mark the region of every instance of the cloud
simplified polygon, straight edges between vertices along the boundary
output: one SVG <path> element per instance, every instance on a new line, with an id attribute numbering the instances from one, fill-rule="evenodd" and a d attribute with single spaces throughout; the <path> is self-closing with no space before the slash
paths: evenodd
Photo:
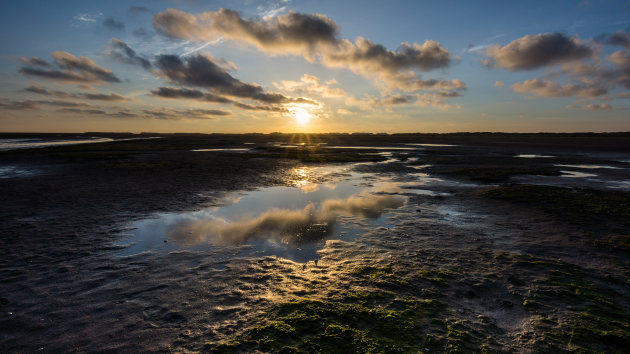
<path id="1" fill-rule="evenodd" d="M 99 109 L 89 109 L 69 108 L 61 108 L 63 109 L 58 109 L 57 112 L 88 115 L 106 115 L 108 114 L 104 111 Z"/>
<path id="2" fill-rule="evenodd" d="M 105 53 L 105 54 L 113 59 L 117 60 L 121 62 L 134 65 L 138 65 L 142 67 L 147 70 L 151 70 L 152 66 L 149 60 L 139 55 L 125 43 L 115 38 L 110 38 L 110 50 Z"/>
<path id="3" fill-rule="evenodd" d="M 628 31 L 618 31 L 614 33 L 610 34 L 603 34 L 595 38 L 600 42 L 611 45 L 625 47 L 626 49 L 630 49 L 630 30 Z"/>
<path id="4" fill-rule="evenodd" d="M 169 81 L 180 85 L 187 86 L 201 87 L 211 91 L 212 94 L 230 96 L 255 100 L 269 104 L 281 104 L 294 102 L 315 104 L 315 102 L 307 99 L 299 98 L 295 99 L 278 93 L 272 93 L 266 92 L 261 86 L 243 82 L 233 77 L 223 68 L 215 63 L 214 58 L 208 55 L 196 54 L 183 59 L 174 55 L 158 55 L 155 65 L 159 70 L 160 75 Z"/>
<path id="5" fill-rule="evenodd" d="M 320 83 L 320 79 L 312 75 L 304 74 L 299 81 L 283 80 L 279 83 L 272 83 L 278 89 L 290 92 L 315 94 L 325 97 L 342 97 L 346 95 L 346 92 L 340 88 L 336 87 L 332 87 Z M 337 84 L 336 80 L 332 80 L 331 84 Z"/>
<path id="6" fill-rule="evenodd" d="M 49 67 L 50 65 L 48 62 L 43 59 L 36 57 L 27 58 L 22 56 L 21 58 L 20 56 L 20 61 L 24 64 L 30 66 L 36 66 Z"/>
<path id="7" fill-rule="evenodd" d="M 233 101 L 227 98 L 209 93 L 205 93 L 201 91 L 192 89 L 181 88 L 167 87 L 159 87 L 158 89 L 150 91 L 152 95 L 161 97 L 166 98 L 180 98 L 201 100 L 203 101 L 221 103 L 229 103 Z"/>
<path id="8" fill-rule="evenodd" d="M 505 86 L 505 83 L 501 81 L 494 81 L 496 82 L 492 85 L 497 88 L 501 88 Z"/>
<path id="9" fill-rule="evenodd" d="M 108 69 L 97 65 L 92 59 L 85 57 L 77 57 L 69 53 L 61 51 L 56 51 L 51 53 L 57 68 L 48 69 L 43 67 L 39 62 L 32 65 L 28 63 L 18 71 L 25 75 L 33 76 L 55 81 L 81 83 L 101 84 L 121 81 Z"/>
<path id="10" fill-rule="evenodd" d="M 114 93 L 107 94 L 95 93 L 69 93 L 65 91 L 55 90 L 57 91 L 52 91 L 48 90 L 45 86 L 39 85 L 29 85 L 29 87 L 25 88 L 24 91 L 47 96 L 53 96 L 61 98 L 80 98 L 92 100 L 111 101 L 122 101 L 127 100 L 124 96 Z"/>
<path id="11" fill-rule="evenodd" d="M 487 57 L 485 64 L 491 67 L 500 67 L 510 71 L 523 70 L 530 70 L 552 65 L 556 65 L 584 59 L 591 57 L 594 53 L 594 49 L 590 46 L 582 42 L 577 36 L 569 37 L 559 33 L 543 33 L 545 34 L 527 35 L 517 39 L 504 46 L 494 45 L 487 48 L 484 53 Z"/>
<path id="12" fill-rule="evenodd" d="M 389 209 L 393 209 L 403 206 L 406 199 L 400 196 L 390 195 L 376 195 L 363 193 L 353 195 L 345 199 L 332 199 L 324 201 L 318 206 L 312 203 L 301 209 L 273 209 L 257 216 L 232 221 L 216 218 L 197 220 L 179 224 L 167 231 L 167 237 L 189 244 L 208 243 L 222 245 L 228 245 L 241 244 L 250 240 L 261 239 L 267 239 L 296 245 L 312 242 L 316 242 L 326 237 L 332 229 L 340 216 L 355 216 L 363 218 L 377 218 Z"/>
<path id="13" fill-rule="evenodd" d="M 511 86 L 515 93 L 530 93 L 544 97 L 569 97 L 573 96 L 582 97 L 598 97 L 607 94 L 607 88 L 588 85 L 566 84 L 562 85 L 549 80 L 539 79 L 533 79 L 515 83 Z"/>
<path id="14" fill-rule="evenodd" d="M 91 100 L 112 101 L 122 101 L 126 100 L 126 98 L 118 94 L 113 93 L 107 94 L 91 94 L 87 93 L 85 94 L 81 94 L 80 96 Z"/>
<path id="15" fill-rule="evenodd" d="M 190 119 L 216 119 L 217 116 L 223 116 L 230 115 L 231 112 L 219 110 L 191 109 L 181 110 L 166 108 L 159 109 L 152 109 L 142 110 L 146 118 L 165 119 L 171 120 Z"/>
<path id="16" fill-rule="evenodd" d="M 103 14 L 99 12 L 95 13 L 80 13 L 72 17 L 74 21 L 73 26 L 77 27 L 88 24 L 96 23 L 98 18 L 102 17 Z"/>
<path id="17" fill-rule="evenodd" d="M 4 109 L 13 110 L 28 110 L 39 109 L 41 105 L 44 105 L 58 107 L 83 107 L 94 108 L 95 106 L 87 103 L 70 101 L 52 100 L 27 100 L 17 101 L 2 99 L 0 102 L 0 107 Z"/>
<path id="18" fill-rule="evenodd" d="M 367 78 L 373 78 L 383 83 L 390 89 L 409 91 L 441 89 L 461 89 L 466 87 L 461 81 L 423 80 L 416 71 L 427 71 L 448 67 L 454 59 L 450 53 L 437 42 L 429 40 L 421 44 L 403 42 L 395 52 L 361 37 L 354 42 L 339 37 L 339 26 L 325 15 L 319 14 L 306 14 L 294 12 L 261 19 L 246 19 L 241 17 L 239 13 L 224 8 L 216 12 L 204 12 L 196 15 L 172 9 L 166 11 L 156 14 L 153 19 L 154 28 L 160 32 L 173 38 L 203 42 L 215 40 L 219 37 L 254 46 L 264 53 L 279 55 L 300 55 L 310 62 L 318 62 L 328 67 L 348 69 Z"/>
<path id="19" fill-rule="evenodd" d="M 0 100 L 0 108 L 7 110 L 30 110 L 37 109 L 38 107 L 37 102 L 32 100 L 17 101 L 7 100 L 3 98 L 1 99 Z"/>
<path id="20" fill-rule="evenodd" d="M 618 88 L 630 89 L 630 55 L 628 51 L 628 33 L 622 31 L 598 36 L 595 40 L 584 42 L 576 36 L 570 37 L 560 34 L 541 34 L 525 36 L 515 40 L 503 47 L 496 45 L 489 48 L 484 52 L 487 56 L 486 64 L 492 67 L 501 67 L 511 71 L 534 69 L 544 67 L 550 67 L 541 78 L 535 78 L 518 82 L 511 86 L 514 92 L 531 94 L 542 97 L 580 97 L 585 99 L 594 98 L 603 99 L 608 97 L 609 92 Z M 624 46 L 624 50 L 618 50 L 611 53 L 603 49 L 602 45 Z M 605 109 L 595 103 L 591 110 Z"/>
<path id="21" fill-rule="evenodd" d="M 300 54 L 304 51 L 310 50 L 320 43 L 336 43 L 338 26 L 326 16 L 319 14 L 310 15 L 293 12 L 264 20 L 250 20 L 242 18 L 235 10 L 221 9 L 217 12 L 206 12 L 195 15 L 169 8 L 167 11 L 156 14 L 153 19 L 153 26 L 162 33 L 171 37 L 184 40 L 211 41 L 220 37 L 245 42 L 256 46 L 263 51 L 269 51 L 280 54 Z"/>
<path id="22" fill-rule="evenodd" d="M 276 16 L 283 12 L 287 9 L 286 5 L 292 1 L 290 0 L 273 0 L 270 4 L 266 5 L 261 5 L 257 7 L 258 12 L 260 17 L 265 18 L 271 18 Z"/>
<path id="23" fill-rule="evenodd" d="M 54 94 L 50 92 L 46 87 L 39 85 L 29 85 L 29 87 L 25 88 L 24 91 L 38 94 L 45 95 L 50 95 Z"/>
<path id="24" fill-rule="evenodd" d="M 459 108 L 459 105 L 452 105 L 446 102 L 447 99 L 461 95 L 457 92 L 425 92 L 427 93 L 401 94 L 396 94 L 379 98 L 372 96 L 366 96 L 359 98 L 350 97 L 345 100 L 345 104 L 349 106 L 354 106 L 359 108 L 364 111 L 375 111 L 375 108 L 380 107 L 386 107 L 406 105 L 412 105 L 422 107 L 430 106 L 439 108 L 444 110 L 454 108 Z"/>
<path id="25" fill-rule="evenodd" d="M 617 93 L 615 97 L 618 98 L 630 99 L 630 92 L 625 92 L 621 93 Z"/>
<path id="26" fill-rule="evenodd" d="M 599 104 L 595 103 L 593 103 L 583 106 L 570 105 L 566 108 L 573 109 L 578 109 L 592 111 L 600 111 L 611 110 L 612 106 L 608 104 L 604 103 Z"/>
<path id="27" fill-rule="evenodd" d="M 110 30 L 114 31 L 120 31 L 124 30 L 125 26 L 123 22 L 117 20 L 112 17 L 109 17 L 103 21 L 103 26 Z"/>
<path id="28" fill-rule="evenodd" d="M 99 109 L 91 109 L 69 108 L 63 108 L 55 111 L 57 112 L 74 114 L 87 115 L 94 115 L 111 117 L 118 118 L 135 118 L 139 117 L 138 114 L 129 111 L 125 109 L 113 112 L 107 112 L 103 110 Z"/>

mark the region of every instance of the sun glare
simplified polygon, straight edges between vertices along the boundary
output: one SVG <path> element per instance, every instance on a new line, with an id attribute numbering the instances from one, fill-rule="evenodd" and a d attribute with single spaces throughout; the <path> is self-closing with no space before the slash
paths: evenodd
<path id="1" fill-rule="evenodd" d="M 312 111 L 312 107 L 309 105 L 292 105 L 289 109 L 289 115 L 294 118 L 296 124 L 302 126 L 308 125 L 309 123 L 315 116 Z"/>

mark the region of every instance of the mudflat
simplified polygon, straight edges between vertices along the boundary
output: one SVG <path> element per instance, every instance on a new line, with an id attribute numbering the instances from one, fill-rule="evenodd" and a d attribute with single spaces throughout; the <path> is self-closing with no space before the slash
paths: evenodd
<path id="1" fill-rule="evenodd" d="M 623 352 L 630 342 L 630 134 L 324 134 L 320 135 L 250 134 L 90 134 L 84 136 L 114 139 L 108 142 L 0 151 L 0 310 L 0 351 L 7 352 L 209 352 L 449 352 L 537 352 L 546 351 Z M 10 135 L 2 139 L 51 139 L 52 135 Z"/>

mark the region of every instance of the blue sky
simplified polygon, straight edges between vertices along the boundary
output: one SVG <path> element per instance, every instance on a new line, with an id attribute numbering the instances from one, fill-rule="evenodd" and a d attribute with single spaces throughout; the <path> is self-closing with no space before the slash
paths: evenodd
<path id="1" fill-rule="evenodd" d="M 328 132 L 332 131 L 413 132 L 492 131 L 528 132 L 549 131 L 630 131 L 630 1 L 441 1 L 304 1 L 292 0 L 254 1 L 149 0 L 145 1 L 35 1 L 3 2 L 0 6 L 0 131 L 53 131 L 262 132 L 281 131 Z"/>

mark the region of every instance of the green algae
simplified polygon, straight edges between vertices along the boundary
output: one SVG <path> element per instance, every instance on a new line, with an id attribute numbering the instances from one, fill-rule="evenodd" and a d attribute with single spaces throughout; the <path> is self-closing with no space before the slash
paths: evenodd
<path id="1" fill-rule="evenodd" d="M 410 283 L 399 275 L 394 273 L 391 265 L 383 267 L 365 266 L 358 267 L 354 270 L 354 274 L 369 281 L 374 284 L 382 286 L 397 287 L 406 287 L 410 286 Z"/>
<path id="2" fill-rule="evenodd" d="M 425 349 L 442 350 L 447 343 L 444 336 L 434 336 L 426 335 L 434 324 L 433 318 L 446 306 L 437 300 L 423 300 L 397 299 L 393 305 L 400 308 L 394 310 L 381 307 L 368 307 L 364 305 L 312 300 L 295 301 L 279 305 L 273 312 L 272 319 L 247 331 L 233 342 L 217 346 L 213 351 L 221 353 L 246 352 L 256 350 L 272 352 L 333 352 L 356 353 L 397 353 L 420 352 Z M 432 332 L 441 332 L 444 328 L 433 328 Z"/>

